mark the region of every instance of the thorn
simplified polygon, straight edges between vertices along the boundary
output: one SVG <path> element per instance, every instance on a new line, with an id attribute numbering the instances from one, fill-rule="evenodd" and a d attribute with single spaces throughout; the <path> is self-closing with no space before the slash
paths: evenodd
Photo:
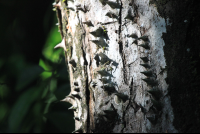
<path id="1" fill-rule="evenodd" d="M 97 83 L 92 81 L 91 84 L 91 85 L 94 89 L 96 85 L 97 87 Z"/>
<path id="2" fill-rule="evenodd" d="M 155 125 L 157 121 L 156 117 L 155 116 L 153 117 L 146 117 L 151 123 Z"/>
<path id="3" fill-rule="evenodd" d="M 56 11 L 56 7 L 51 10 Z"/>
<path id="4" fill-rule="evenodd" d="M 110 74 L 104 69 L 102 70 L 98 70 L 97 72 L 102 76 L 106 76 Z"/>
<path id="5" fill-rule="evenodd" d="M 78 117 L 74 117 L 74 120 L 80 121 L 80 118 Z"/>
<path id="6" fill-rule="evenodd" d="M 82 23 L 85 24 L 89 27 L 90 26 L 94 27 L 92 26 L 95 26 L 90 22 L 92 21 L 87 21 Z"/>
<path id="7" fill-rule="evenodd" d="M 97 40 L 89 40 L 91 41 L 97 45 L 99 47 L 107 47 L 108 46 L 104 40 L 104 39 L 101 38 Z"/>
<path id="8" fill-rule="evenodd" d="M 107 91 L 111 92 L 115 92 L 116 91 L 114 86 L 112 85 L 114 84 L 109 83 L 108 84 L 104 84 L 104 85 L 100 87 Z"/>
<path id="9" fill-rule="evenodd" d="M 59 48 L 63 48 L 66 53 L 67 51 L 65 44 L 65 38 L 63 38 L 62 42 L 58 44 L 54 47 L 54 49 Z"/>
<path id="10" fill-rule="evenodd" d="M 114 101 L 116 105 L 119 105 L 122 101 L 116 94 L 114 97 Z"/>
<path id="11" fill-rule="evenodd" d="M 130 14 L 132 13 L 128 13 L 124 19 L 134 20 L 133 19 L 134 17 Z"/>
<path id="12" fill-rule="evenodd" d="M 54 7 L 58 7 L 61 11 L 61 1 L 59 1 L 56 5 L 54 1 L 53 6 Z"/>
<path id="13" fill-rule="evenodd" d="M 100 116 L 105 116 L 107 114 L 102 111 L 97 114 Z"/>
<path id="14" fill-rule="evenodd" d="M 156 88 L 153 88 L 147 91 L 147 92 L 151 94 L 155 99 L 159 100 L 160 99 L 162 95 L 161 91 Z"/>
<path id="15" fill-rule="evenodd" d="M 148 62 L 150 60 L 146 57 L 140 57 L 144 62 Z"/>
<path id="16" fill-rule="evenodd" d="M 135 43 L 137 46 L 138 42 L 137 39 L 136 39 L 132 42 Z"/>
<path id="17" fill-rule="evenodd" d="M 81 7 L 77 7 L 77 10 L 79 10 L 85 13 L 87 12 L 87 10 Z"/>
<path id="18" fill-rule="evenodd" d="M 111 108 L 108 108 L 110 109 L 102 110 L 107 114 L 112 114 L 116 112 Z"/>
<path id="19" fill-rule="evenodd" d="M 107 16 L 111 18 L 116 18 L 117 20 L 118 16 L 117 15 L 109 11 L 110 12 L 107 12 L 105 16 Z"/>
<path id="20" fill-rule="evenodd" d="M 127 37 L 136 38 L 137 40 L 138 36 L 134 33 L 130 34 L 132 35 L 127 35 Z"/>
<path id="21" fill-rule="evenodd" d="M 80 88 L 79 87 L 75 87 L 74 90 L 74 91 L 79 92 L 80 92 Z"/>
<path id="22" fill-rule="evenodd" d="M 77 4 L 76 6 L 76 10 L 79 10 L 85 13 L 88 11 L 86 6 L 84 5 L 85 6 L 81 6 L 81 4 Z"/>
<path id="23" fill-rule="evenodd" d="M 119 3 L 110 1 L 105 1 L 105 3 L 107 3 L 110 7 L 114 9 L 115 8 L 120 8 L 120 7 Z"/>
<path id="24" fill-rule="evenodd" d="M 149 45 L 147 44 L 149 43 L 145 43 L 137 46 L 140 46 L 146 49 L 150 49 Z"/>
<path id="25" fill-rule="evenodd" d="M 103 30 L 100 26 L 99 28 L 92 32 L 89 33 L 96 37 L 99 37 L 103 35 Z"/>
<path id="26" fill-rule="evenodd" d="M 52 6 L 56 5 L 56 2 L 55 2 L 51 4 L 54 5 Z"/>
<path id="27" fill-rule="evenodd" d="M 144 74 L 144 75 L 149 77 L 153 75 L 152 71 L 146 71 L 142 72 L 139 72 L 143 74 Z"/>
<path id="28" fill-rule="evenodd" d="M 80 128 L 72 132 L 73 133 L 82 133 L 83 131 L 81 127 Z"/>
<path id="29" fill-rule="evenodd" d="M 73 91 L 72 90 L 71 95 L 79 99 L 81 99 L 81 98 L 78 92 L 77 91 Z"/>
<path id="30" fill-rule="evenodd" d="M 101 46 L 101 44 L 100 40 L 89 40 L 91 41 L 97 45 L 97 46 Z"/>
<path id="31" fill-rule="evenodd" d="M 142 66 L 146 68 L 150 68 L 152 67 L 148 64 L 139 64 Z"/>
<path id="32" fill-rule="evenodd" d="M 69 95 L 67 96 L 62 100 L 61 101 L 67 102 L 73 105 L 76 104 L 76 103 L 73 97 Z"/>
<path id="33" fill-rule="evenodd" d="M 79 107 L 75 106 L 71 106 L 71 107 L 67 109 L 69 110 L 75 110 Z"/>
<path id="34" fill-rule="evenodd" d="M 81 4 L 77 4 L 74 6 L 78 7 L 81 7 Z"/>
<path id="35" fill-rule="evenodd" d="M 78 84 L 78 82 L 74 82 L 75 87 L 76 86 L 80 86 Z"/>
<path id="36" fill-rule="evenodd" d="M 157 81 L 147 78 L 141 80 L 145 81 L 148 85 L 154 86 L 158 85 Z"/>
<path id="37" fill-rule="evenodd" d="M 94 59 L 98 61 L 99 59 L 99 57 L 97 53 L 94 57 Z"/>
<path id="38" fill-rule="evenodd" d="M 102 79 L 98 79 L 105 84 L 105 83 L 109 83 L 111 81 L 105 77 L 100 78 Z"/>
<path id="39" fill-rule="evenodd" d="M 148 41 L 148 36 L 143 36 L 137 39 L 142 39 L 144 41 Z"/>
<path id="40" fill-rule="evenodd" d="M 103 53 L 101 52 L 97 55 L 99 55 L 101 59 L 100 60 L 101 64 L 104 64 L 108 62 L 109 65 L 110 61 L 110 59 Z"/>
<path id="41" fill-rule="evenodd" d="M 121 93 L 115 93 L 113 94 L 117 96 L 125 102 L 128 98 L 128 96 Z"/>
<path id="42" fill-rule="evenodd" d="M 75 11 L 73 7 L 66 7 L 66 8 L 71 10 L 74 11 Z"/>
<path id="43" fill-rule="evenodd" d="M 101 3 L 103 3 L 101 4 L 105 6 L 106 5 L 106 1 L 108 0 L 100 0 Z"/>
<path id="44" fill-rule="evenodd" d="M 68 62 L 75 68 L 76 67 L 76 63 L 74 59 L 72 59 Z"/>
<path id="45" fill-rule="evenodd" d="M 154 107 L 159 111 L 162 110 L 162 106 L 163 107 L 161 102 L 159 102 L 155 100 L 151 99 L 151 103 L 152 102 Z"/>

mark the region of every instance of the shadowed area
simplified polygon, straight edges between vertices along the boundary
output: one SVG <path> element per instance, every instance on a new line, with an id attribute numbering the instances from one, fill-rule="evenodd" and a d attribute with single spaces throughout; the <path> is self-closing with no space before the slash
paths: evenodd
<path id="1" fill-rule="evenodd" d="M 0 38 L 1 42 L 0 49 L 0 121 L 0 132 L 9 133 L 26 133 L 57 132 L 68 133 L 74 130 L 73 112 L 68 110 L 70 104 L 59 101 L 71 92 L 66 64 L 64 58 L 64 54 L 62 49 L 53 49 L 55 45 L 61 42 L 61 36 L 56 25 L 57 21 L 56 14 L 53 10 L 52 4 L 54 0 L 33 1 L 23 0 L 5 0 L 0 2 L 0 13 L 1 19 L 0 24 L 1 28 L 0 33 Z"/>
<path id="2" fill-rule="evenodd" d="M 199 81 L 200 81 L 200 46 L 199 44 L 200 40 L 200 7 L 200 2 L 193 0 L 188 1 L 186 0 L 180 1 L 166 0 L 157 2 L 153 0 L 151 1 L 159 7 L 158 10 L 162 17 L 169 20 L 166 34 L 163 34 L 163 38 L 166 43 L 164 47 L 165 55 L 167 66 L 163 71 L 167 70 L 167 77 L 166 81 L 169 85 L 169 91 L 168 95 L 170 95 L 174 114 L 174 125 L 176 129 L 180 132 L 185 132 L 189 133 L 200 132 L 200 99 L 200 93 L 199 89 L 200 85 Z M 166 11 L 165 13 L 162 11 Z"/>

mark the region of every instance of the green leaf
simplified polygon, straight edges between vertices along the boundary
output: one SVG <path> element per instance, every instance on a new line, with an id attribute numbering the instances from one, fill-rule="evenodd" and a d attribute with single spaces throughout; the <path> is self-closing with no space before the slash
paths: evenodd
<path id="1" fill-rule="evenodd" d="M 5 116 L 8 111 L 8 107 L 6 103 L 1 103 L 0 106 L 0 124 L 1 122 L 5 117 Z"/>
<path id="2" fill-rule="evenodd" d="M 21 73 L 18 78 L 16 88 L 17 91 L 19 91 L 29 84 L 36 79 L 39 75 L 40 74 L 45 70 L 41 67 L 37 65 L 35 65 L 33 66 L 28 68 L 21 72 Z"/>
<path id="3" fill-rule="evenodd" d="M 61 49 L 57 49 L 55 50 L 54 48 L 57 44 L 61 42 L 61 37 L 59 32 L 58 31 L 57 33 L 58 29 L 59 28 L 55 27 L 53 28 L 52 28 L 49 34 L 43 50 L 43 52 L 42 52 L 45 57 L 45 58 L 49 59 L 54 62 L 57 62 L 59 59 L 60 54 L 64 55 L 63 50 Z"/>
<path id="4" fill-rule="evenodd" d="M 9 128 L 10 132 L 17 132 L 21 131 L 19 129 L 20 125 L 22 122 L 27 113 L 30 108 L 31 104 L 38 99 L 39 95 L 40 95 L 42 90 L 35 87 L 25 91 L 18 99 L 14 105 L 11 111 L 8 121 Z"/>

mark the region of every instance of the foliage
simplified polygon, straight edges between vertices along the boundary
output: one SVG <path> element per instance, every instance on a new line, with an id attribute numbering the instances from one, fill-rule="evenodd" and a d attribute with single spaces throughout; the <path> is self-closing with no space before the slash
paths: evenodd
<path id="1" fill-rule="evenodd" d="M 32 6 L 30 6 L 30 1 L 22 0 L 12 1 L 0 2 L 2 12 L 1 13 L 5 19 L 0 22 L 2 29 L 0 32 L 1 41 L 0 52 L 1 53 L 0 60 L 0 132 L 71 132 L 74 130 L 73 113 L 67 109 L 71 105 L 60 101 L 62 99 L 70 93 L 70 87 L 68 74 L 66 65 L 65 63 L 63 50 L 54 50 L 53 47 L 61 41 L 61 37 L 55 24 L 57 20 L 55 17 L 55 12 L 51 11 L 53 0 L 45 1 L 39 5 L 37 1 L 31 2 Z M 16 10 L 13 14 L 13 10 L 9 10 L 11 8 Z M 34 10 L 37 5 L 38 11 Z M 3 15 L 6 11 L 7 16 Z M 12 13 L 12 17 L 8 16 Z M 33 23 L 36 24 L 34 27 Z"/>

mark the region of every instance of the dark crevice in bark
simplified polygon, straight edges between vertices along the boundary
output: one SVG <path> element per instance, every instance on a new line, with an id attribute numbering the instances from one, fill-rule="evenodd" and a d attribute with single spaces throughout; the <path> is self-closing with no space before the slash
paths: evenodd
<path id="1" fill-rule="evenodd" d="M 58 8 L 56 8 L 56 14 L 58 19 L 59 25 L 59 30 L 62 38 L 63 40 L 64 35 L 63 37 L 62 24 L 62 19 L 61 10 Z"/>
<path id="2" fill-rule="evenodd" d="M 120 47 L 119 51 L 121 55 L 123 49 L 121 39 L 121 32 L 122 18 L 122 3 L 121 1 L 121 5 L 119 13 L 119 40 L 118 44 L 119 42 L 119 49 Z"/>
<path id="3" fill-rule="evenodd" d="M 83 59 L 84 59 L 84 70 L 85 74 L 84 72 L 85 76 L 85 92 L 87 111 L 87 120 L 86 124 L 87 122 L 87 127 L 85 131 L 88 132 L 90 131 L 90 116 L 89 111 L 90 107 L 89 103 L 90 99 L 90 94 L 89 87 L 88 78 L 87 73 L 88 75 L 87 71 L 87 67 L 88 63 L 86 58 L 86 54 L 85 51 L 86 51 L 84 46 L 86 46 L 85 43 L 85 32 L 82 21 L 81 21 L 79 17 L 79 13 L 77 11 L 77 17 L 79 21 L 80 26 L 82 30 L 82 33 L 80 33 L 81 35 L 82 47 L 81 47 Z"/>
<path id="4" fill-rule="evenodd" d="M 73 52 L 73 48 L 74 47 L 70 46 L 71 50 L 70 48 L 71 52 L 70 58 L 71 56 L 72 58 Z"/>
<path id="5" fill-rule="evenodd" d="M 122 4 L 123 6 L 122 1 L 120 1 L 121 4 L 119 14 L 119 42 L 118 40 L 119 47 L 119 51 L 122 59 L 123 65 L 123 71 L 124 81 L 127 85 L 126 69 L 125 66 L 126 68 L 126 61 L 125 56 L 123 52 L 123 44 L 121 36 L 121 32 L 122 22 L 122 7 L 123 9 Z"/>
<path id="6" fill-rule="evenodd" d="M 123 132 L 123 131 L 126 127 L 125 115 L 127 110 L 128 110 L 129 107 L 131 107 L 132 100 L 131 102 L 132 98 L 131 95 L 132 97 L 133 85 L 133 77 L 131 81 L 129 88 L 130 86 L 130 95 L 128 105 L 126 107 L 124 112 L 123 113 L 123 117 L 122 118 L 124 126 L 124 127 L 121 131 L 122 134 Z"/>
<path id="7" fill-rule="evenodd" d="M 88 76 L 86 79 L 86 103 L 88 107 L 88 111 L 87 122 L 87 132 L 89 132 L 90 128 L 90 119 L 89 110 L 90 104 L 89 106 L 90 94 L 88 83 Z M 87 68 L 86 67 L 86 69 L 87 69 Z M 87 74 L 87 73 L 86 72 L 86 74 Z"/>
<path id="8" fill-rule="evenodd" d="M 85 81 L 85 85 L 86 89 L 85 88 L 86 92 L 86 103 L 88 111 L 87 109 L 88 112 L 87 117 L 87 128 L 86 132 L 89 132 L 90 130 L 90 116 L 89 111 L 90 107 L 89 103 L 90 97 L 89 84 L 88 86 L 89 82 L 88 84 L 88 78 L 87 73 L 88 75 L 87 71 L 87 67 L 88 63 L 86 59 L 86 54 L 83 48 L 83 43 L 82 45 L 82 49 L 84 61 L 84 65 L 85 77 L 86 77 Z"/>
<path id="9" fill-rule="evenodd" d="M 139 17 L 138 10 L 138 8 L 134 1 L 135 0 L 132 0 L 132 6 L 134 9 L 135 17 L 134 18 L 134 22 L 137 23 L 139 23 L 137 21 Z"/>

